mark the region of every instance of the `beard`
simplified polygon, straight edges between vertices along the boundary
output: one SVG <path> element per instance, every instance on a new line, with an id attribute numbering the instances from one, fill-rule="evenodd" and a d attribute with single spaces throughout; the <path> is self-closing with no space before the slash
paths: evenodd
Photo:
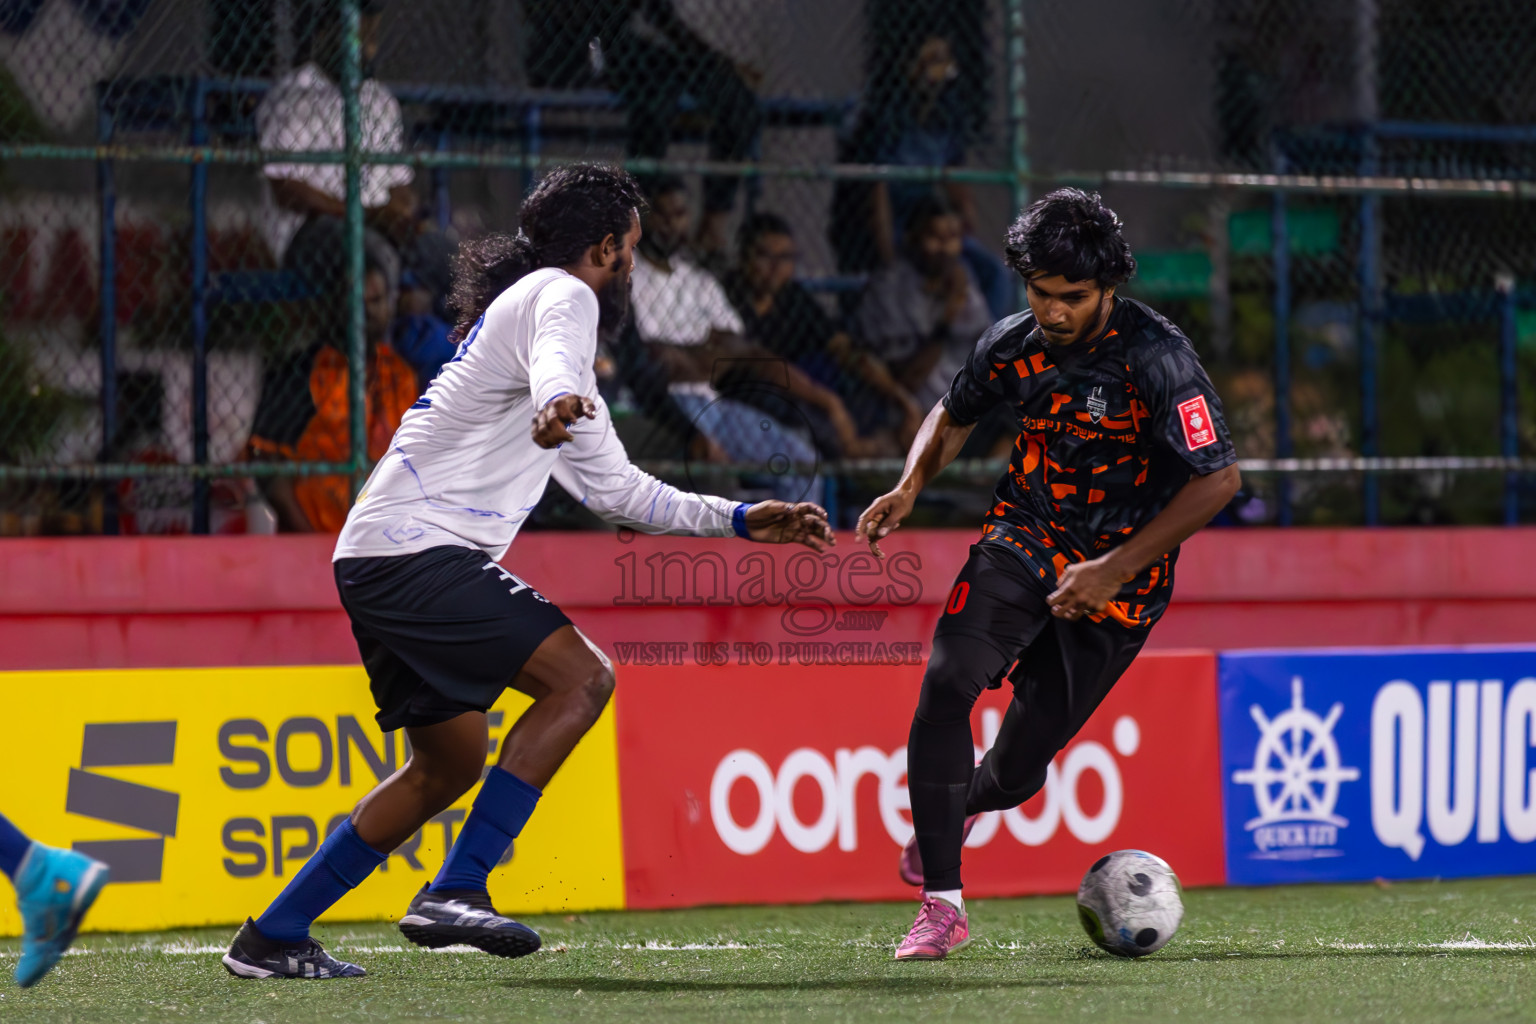
<path id="1" fill-rule="evenodd" d="M 608 336 L 613 336 L 622 330 L 629 318 L 631 289 L 629 274 L 615 273 L 608 283 L 598 294 L 600 315 L 599 320 L 599 331 Z"/>

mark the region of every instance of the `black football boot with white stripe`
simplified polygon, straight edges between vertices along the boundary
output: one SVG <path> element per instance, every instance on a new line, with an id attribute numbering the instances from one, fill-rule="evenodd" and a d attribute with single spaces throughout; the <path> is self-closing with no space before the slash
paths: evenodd
<path id="1" fill-rule="evenodd" d="M 227 970 L 236 977 L 257 979 L 276 978 L 323 979 L 365 976 L 366 972 L 361 966 L 334 959 L 314 939 L 307 937 L 299 943 L 282 943 L 269 939 L 258 930 L 249 917 L 235 937 L 228 953 L 223 956 L 222 961 Z"/>
<path id="2" fill-rule="evenodd" d="M 412 943 L 430 948 L 439 948 L 459 944 L 466 944 L 501 957 L 519 957 L 535 952 L 541 945 L 540 936 L 531 929 L 496 912 L 485 891 L 450 890 L 434 893 L 424 887 L 413 900 L 399 925 L 401 931 Z"/>

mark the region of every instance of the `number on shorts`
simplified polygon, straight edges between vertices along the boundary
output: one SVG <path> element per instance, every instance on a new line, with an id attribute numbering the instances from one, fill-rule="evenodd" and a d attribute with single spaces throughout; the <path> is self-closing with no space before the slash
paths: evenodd
<path id="1" fill-rule="evenodd" d="M 963 581 L 955 584 L 949 596 L 946 608 L 946 614 L 957 614 L 963 609 L 968 595 L 969 586 L 968 582 Z"/>

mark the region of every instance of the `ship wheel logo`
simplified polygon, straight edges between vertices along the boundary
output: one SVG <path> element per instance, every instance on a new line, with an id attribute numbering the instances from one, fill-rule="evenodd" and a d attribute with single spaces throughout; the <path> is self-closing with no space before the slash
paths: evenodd
<path id="1" fill-rule="evenodd" d="M 1306 821 L 1346 826 L 1347 820 L 1333 813 L 1341 783 L 1359 779 L 1360 769 L 1341 765 L 1338 745 L 1332 731 L 1343 710 L 1343 703 L 1334 702 L 1326 717 L 1321 717 L 1304 705 L 1302 679 L 1296 676 L 1292 682 L 1291 707 L 1269 720 L 1259 704 L 1251 705 L 1250 712 L 1260 732 L 1252 768 L 1234 772 L 1233 782 L 1252 785 L 1259 815 L 1244 826 L 1249 830 L 1275 822 Z"/>

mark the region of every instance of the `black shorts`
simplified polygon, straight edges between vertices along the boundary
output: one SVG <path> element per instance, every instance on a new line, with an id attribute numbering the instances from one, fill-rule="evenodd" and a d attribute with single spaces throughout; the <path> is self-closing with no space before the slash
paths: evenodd
<path id="1" fill-rule="evenodd" d="M 1047 600 L 1055 581 L 1040 581 L 1026 562 L 1001 543 L 972 544 L 969 557 L 956 578 L 935 629 L 934 638 L 953 637 L 986 644 L 1003 657 L 997 662 L 1004 670 L 990 675 L 985 684 L 989 689 L 999 686 L 1004 675 L 1011 679 L 1019 697 L 1038 690 L 1063 690 L 1063 706 L 1093 709 L 1126 670 L 1148 638 L 1151 625 L 1127 627 L 1108 617 L 1099 621 L 1058 619 L 1052 615 Z"/>
<path id="2" fill-rule="evenodd" d="M 382 730 L 437 724 L 470 710 L 485 711 L 497 700 L 541 643 L 553 632 L 571 622 L 558 607 L 495 562 L 485 551 L 457 546 L 441 546 L 408 555 L 341 559 L 334 563 L 335 578 L 343 607 L 348 613 L 378 711 L 376 717 Z"/>

